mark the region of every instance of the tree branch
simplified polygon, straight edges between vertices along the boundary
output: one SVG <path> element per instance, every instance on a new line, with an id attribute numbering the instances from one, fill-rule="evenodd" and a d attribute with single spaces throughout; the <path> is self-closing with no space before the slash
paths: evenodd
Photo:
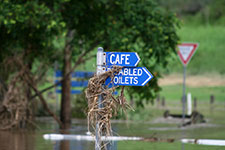
<path id="1" fill-rule="evenodd" d="M 25 71 L 26 75 L 22 77 L 33 90 L 37 95 L 39 98 L 44 108 L 55 120 L 60 126 L 61 127 L 63 126 L 62 122 L 60 120 L 55 114 L 55 113 L 52 112 L 48 106 L 44 98 L 40 92 L 38 90 L 36 86 L 32 81 L 31 77 L 28 75 L 30 75 L 30 71 L 29 73 L 25 68 Z"/>
<path id="2" fill-rule="evenodd" d="M 94 43 L 89 47 L 91 48 L 81 54 L 75 63 L 70 72 L 66 74 L 66 76 L 56 83 L 51 85 L 48 87 L 40 91 L 39 92 L 39 93 L 34 94 L 36 95 L 31 96 L 31 100 L 32 99 L 39 95 L 40 94 L 41 94 L 55 87 L 64 80 L 70 75 L 71 75 L 72 72 L 81 64 L 88 60 L 89 59 L 83 59 L 83 57 L 85 57 L 88 53 L 89 52 L 93 50 L 93 47 L 95 47 L 100 43 L 96 42 Z M 90 56 L 92 57 L 88 57 L 91 58 L 95 55 Z"/>

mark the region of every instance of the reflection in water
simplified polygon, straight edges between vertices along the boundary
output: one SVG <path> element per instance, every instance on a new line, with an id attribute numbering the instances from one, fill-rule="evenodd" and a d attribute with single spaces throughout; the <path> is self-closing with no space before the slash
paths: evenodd
<path id="1" fill-rule="evenodd" d="M 70 142 L 65 140 L 64 140 L 62 141 L 58 144 L 56 145 L 59 145 L 59 149 L 56 150 L 70 150 Z M 63 134 L 69 134 L 69 130 L 60 131 L 63 133 L 61 134 L 65 133 Z M 57 148 L 57 147 L 56 146 L 56 148 Z"/>
<path id="2" fill-rule="evenodd" d="M 64 140 L 62 141 L 57 141 L 54 146 L 54 150 L 90 150 L 94 148 L 94 142 L 86 141 L 77 141 L 69 140 L 71 141 Z M 107 150 L 117 150 L 117 141 L 116 143 L 115 141 L 107 145 Z"/>
<path id="3" fill-rule="evenodd" d="M 94 142 L 86 141 L 70 141 L 64 140 L 62 141 L 58 141 L 55 143 L 54 150 L 89 150 L 93 149 L 94 145 Z"/>
<path id="4" fill-rule="evenodd" d="M 55 145 L 54 146 L 54 150 L 90 150 L 94 148 L 95 144 L 93 141 L 76 140 L 62 140 L 60 141 L 56 141 Z M 117 150 L 117 142 L 113 141 L 109 142 L 107 142 L 107 144 L 106 149 L 109 150 Z M 67 131 L 63 130 L 65 131 L 60 130 L 61 134 L 67 134 L 65 135 L 74 134 L 69 132 L 71 131 L 65 130 Z M 83 135 L 82 132 L 81 135 Z"/>
<path id="5" fill-rule="evenodd" d="M 70 142 L 68 141 L 61 141 L 60 144 L 60 149 L 58 150 L 70 150 Z"/>
<path id="6" fill-rule="evenodd" d="M 68 141 L 66 140 L 53 142 L 49 141 L 45 141 L 42 136 L 44 134 L 41 132 L 30 132 L 26 131 L 20 132 L 4 131 L 0 131 L 0 150 L 41 150 L 45 149 L 50 150 L 89 150 L 93 149 L 94 145 L 94 142 L 86 141 Z M 51 146 L 48 146 L 52 144 L 52 148 Z"/>
<path id="7" fill-rule="evenodd" d="M 34 150 L 35 137 L 33 133 L 21 132 L 16 132 L 4 131 L 0 131 L 0 149 L 3 150 Z"/>
<path id="8" fill-rule="evenodd" d="M 74 140 L 60 140 L 55 142 L 53 148 L 55 150 L 89 150 L 94 149 L 95 145 L 96 144 L 92 141 Z M 62 134 L 68 134 L 85 135 L 86 130 L 86 126 L 73 126 L 73 130 L 60 130 L 59 132 Z M 107 144 L 107 150 L 117 150 L 117 142 L 115 141 L 113 141 Z"/>
<path id="9" fill-rule="evenodd" d="M 83 141 L 69 140 L 64 140 L 60 141 L 56 141 L 56 142 L 54 146 L 54 150 L 88 150 L 93 149 L 94 145 L 94 142 L 87 141 Z M 63 130 L 65 131 L 61 131 L 61 134 L 69 134 L 71 133 L 67 130 L 68 131 Z M 73 134 L 72 132 L 71 134 Z"/>

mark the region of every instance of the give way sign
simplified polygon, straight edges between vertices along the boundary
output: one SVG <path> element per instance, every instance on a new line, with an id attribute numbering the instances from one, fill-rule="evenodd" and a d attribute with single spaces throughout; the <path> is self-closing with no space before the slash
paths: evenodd
<path id="1" fill-rule="evenodd" d="M 178 49 L 178 55 L 180 59 L 184 66 L 186 66 L 189 62 L 191 58 L 195 52 L 198 46 L 198 44 L 196 43 L 181 43 L 183 44 L 179 44 L 178 47 L 179 51 Z"/>

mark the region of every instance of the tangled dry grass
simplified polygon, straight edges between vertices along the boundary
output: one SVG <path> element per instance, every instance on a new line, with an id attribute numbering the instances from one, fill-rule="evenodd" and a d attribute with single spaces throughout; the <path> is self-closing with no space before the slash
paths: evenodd
<path id="1" fill-rule="evenodd" d="M 32 110 L 31 110 L 29 105 L 30 105 L 25 93 L 27 92 L 24 89 L 24 82 L 21 82 L 21 78 L 20 77 L 22 72 L 20 72 L 14 76 L 10 83 L 8 87 L 8 89 L 4 96 L 0 109 L 0 129 L 4 130 L 16 128 L 24 128 L 29 124 L 31 124 L 32 116 Z"/>
<path id="2" fill-rule="evenodd" d="M 36 76 L 31 73 L 28 65 L 23 62 L 24 55 L 15 55 L 4 60 L 4 65 L 3 69 L 3 73 L 9 74 L 7 80 L 2 81 L 4 80 L 1 79 L 0 88 L 0 130 L 23 129 L 28 129 L 36 127 L 36 125 L 34 122 L 34 117 L 33 113 L 34 113 L 35 106 L 31 97 L 32 92 L 31 90 L 32 88 L 40 78 L 39 77 L 41 76 L 37 76 L 39 78 L 35 78 Z"/>
<path id="3" fill-rule="evenodd" d="M 86 92 L 86 97 L 88 101 L 88 129 L 90 132 L 90 128 L 94 130 L 96 134 L 96 124 L 100 125 L 99 126 L 97 133 L 101 135 L 110 136 L 112 135 L 111 123 L 110 121 L 112 117 L 117 115 L 118 110 L 122 109 L 125 113 L 127 109 L 132 109 L 128 103 L 127 102 L 124 96 L 124 88 L 123 86 L 120 95 L 116 97 L 113 93 L 118 86 L 115 86 L 111 88 L 106 87 L 108 86 L 103 86 L 107 78 L 110 77 L 112 82 L 116 74 L 118 74 L 122 67 L 118 66 L 114 66 L 108 71 L 99 75 L 95 75 L 94 77 L 89 80 L 88 86 Z M 100 102 L 99 100 L 100 96 L 102 100 Z"/>

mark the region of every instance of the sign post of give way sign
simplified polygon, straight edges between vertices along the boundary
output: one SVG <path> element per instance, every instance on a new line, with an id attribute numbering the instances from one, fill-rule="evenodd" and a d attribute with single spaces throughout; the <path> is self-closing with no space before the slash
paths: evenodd
<path id="1" fill-rule="evenodd" d="M 196 50 L 198 46 L 198 43 L 183 43 L 178 45 L 178 55 L 183 65 L 183 88 L 182 105 L 182 110 L 183 108 L 182 115 L 182 122 L 184 125 L 185 113 L 185 108 L 186 96 L 185 87 L 186 71 L 186 67 Z"/>

